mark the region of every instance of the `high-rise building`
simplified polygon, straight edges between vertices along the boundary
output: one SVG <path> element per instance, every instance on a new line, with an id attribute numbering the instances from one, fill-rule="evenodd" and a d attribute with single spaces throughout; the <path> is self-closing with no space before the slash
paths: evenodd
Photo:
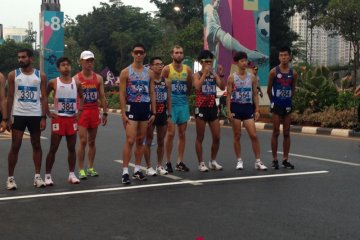
<path id="1" fill-rule="evenodd" d="M 300 41 L 305 43 L 304 50 L 307 54 L 307 59 L 299 59 L 299 61 L 306 61 L 311 64 L 319 66 L 344 65 L 348 64 L 351 55 L 351 51 L 349 42 L 345 41 L 341 36 L 332 36 L 330 32 L 327 31 L 322 28 L 317 26 L 313 28 L 312 33 L 308 27 L 307 21 L 304 13 L 296 13 L 290 20 L 290 28 L 300 36 Z"/>
<path id="2" fill-rule="evenodd" d="M 26 28 L 10 27 L 4 27 L 3 29 L 4 39 L 11 39 L 15 41 L 16 42 L 22 42 L 24 41 L 27 34 L 26 31 L 27 30 Z"/>

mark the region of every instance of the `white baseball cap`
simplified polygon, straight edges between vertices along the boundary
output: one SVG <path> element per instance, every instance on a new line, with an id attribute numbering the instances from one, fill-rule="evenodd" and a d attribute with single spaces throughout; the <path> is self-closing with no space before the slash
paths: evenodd
<path id="1" fill-rule="evenodd" d="M 83 60 L 92 59 L 90 58 L 94 59 L 95 59 L 95 58 L 94 54 L 90 51 L 86 50 L 87 51 L 83 51 L 80 56 L 80 60 L 85 59 Z"/>

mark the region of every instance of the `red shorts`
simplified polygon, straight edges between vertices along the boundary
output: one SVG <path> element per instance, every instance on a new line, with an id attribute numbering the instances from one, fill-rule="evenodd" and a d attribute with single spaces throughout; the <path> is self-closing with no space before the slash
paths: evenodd
<path id="1" fill-rule="evenodd" d="M 99 109 L 97 108 L 93 109 L 84 109 L 80 116 L 78 123 L 79 126 L 86 128 L 97 128 L 100 123 Z"/>
<path id="2" fill-rule="evenodd" d="M 59 135 L 64 136 L 68 136 L 76 134 L 77 128 L 77 124 L 76 117 L 68 117 L 58 116 L 57 118 L 53 118 L 51 122 L 52 130 L 53 133 Z"/>

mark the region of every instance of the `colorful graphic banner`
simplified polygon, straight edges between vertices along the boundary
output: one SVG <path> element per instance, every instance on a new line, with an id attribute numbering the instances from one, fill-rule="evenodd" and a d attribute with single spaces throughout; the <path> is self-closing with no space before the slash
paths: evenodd
<path id="1" fill-rule="evenodd" d="M 270 49 L 269 45 L 270 29 L 269 0 L 203 0 L 204 12 L 204 48 L 212 51 L 216 58 L 216 64 L 221 64 L 224 68 L 226 76 L 235 71 L 237 67 L 233 63 L 232 57 L 235 52 L 242 51 L 247 53 L 249 61 L 252 66 L 256 65 L 259 69 L 258 74 L 261 86 L 266 86 L 269 70 L 269 55 Z"/>
<path id="2" fill-rule="evenodd" d="M 41 17 L 40 35 L 41 41 L 41 55 L 42 59 L 41 70 L 45 72 L 48 80 L 55 78 L 59 76 L 59 72 L 57 70 L 56 63 L 57 59 L 64 55 L 64 13 L 56 11 L 43 11 Z"/>

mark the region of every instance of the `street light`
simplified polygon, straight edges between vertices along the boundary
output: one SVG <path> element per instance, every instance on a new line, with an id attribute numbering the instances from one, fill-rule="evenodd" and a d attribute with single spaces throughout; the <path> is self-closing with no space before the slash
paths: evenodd
<path id="1" fill-rule="evenodd" d="M 173 9 L 175 12 L 180 12 L 181 10 L 180 6 L 176 5 L 175 5 Z"/>

